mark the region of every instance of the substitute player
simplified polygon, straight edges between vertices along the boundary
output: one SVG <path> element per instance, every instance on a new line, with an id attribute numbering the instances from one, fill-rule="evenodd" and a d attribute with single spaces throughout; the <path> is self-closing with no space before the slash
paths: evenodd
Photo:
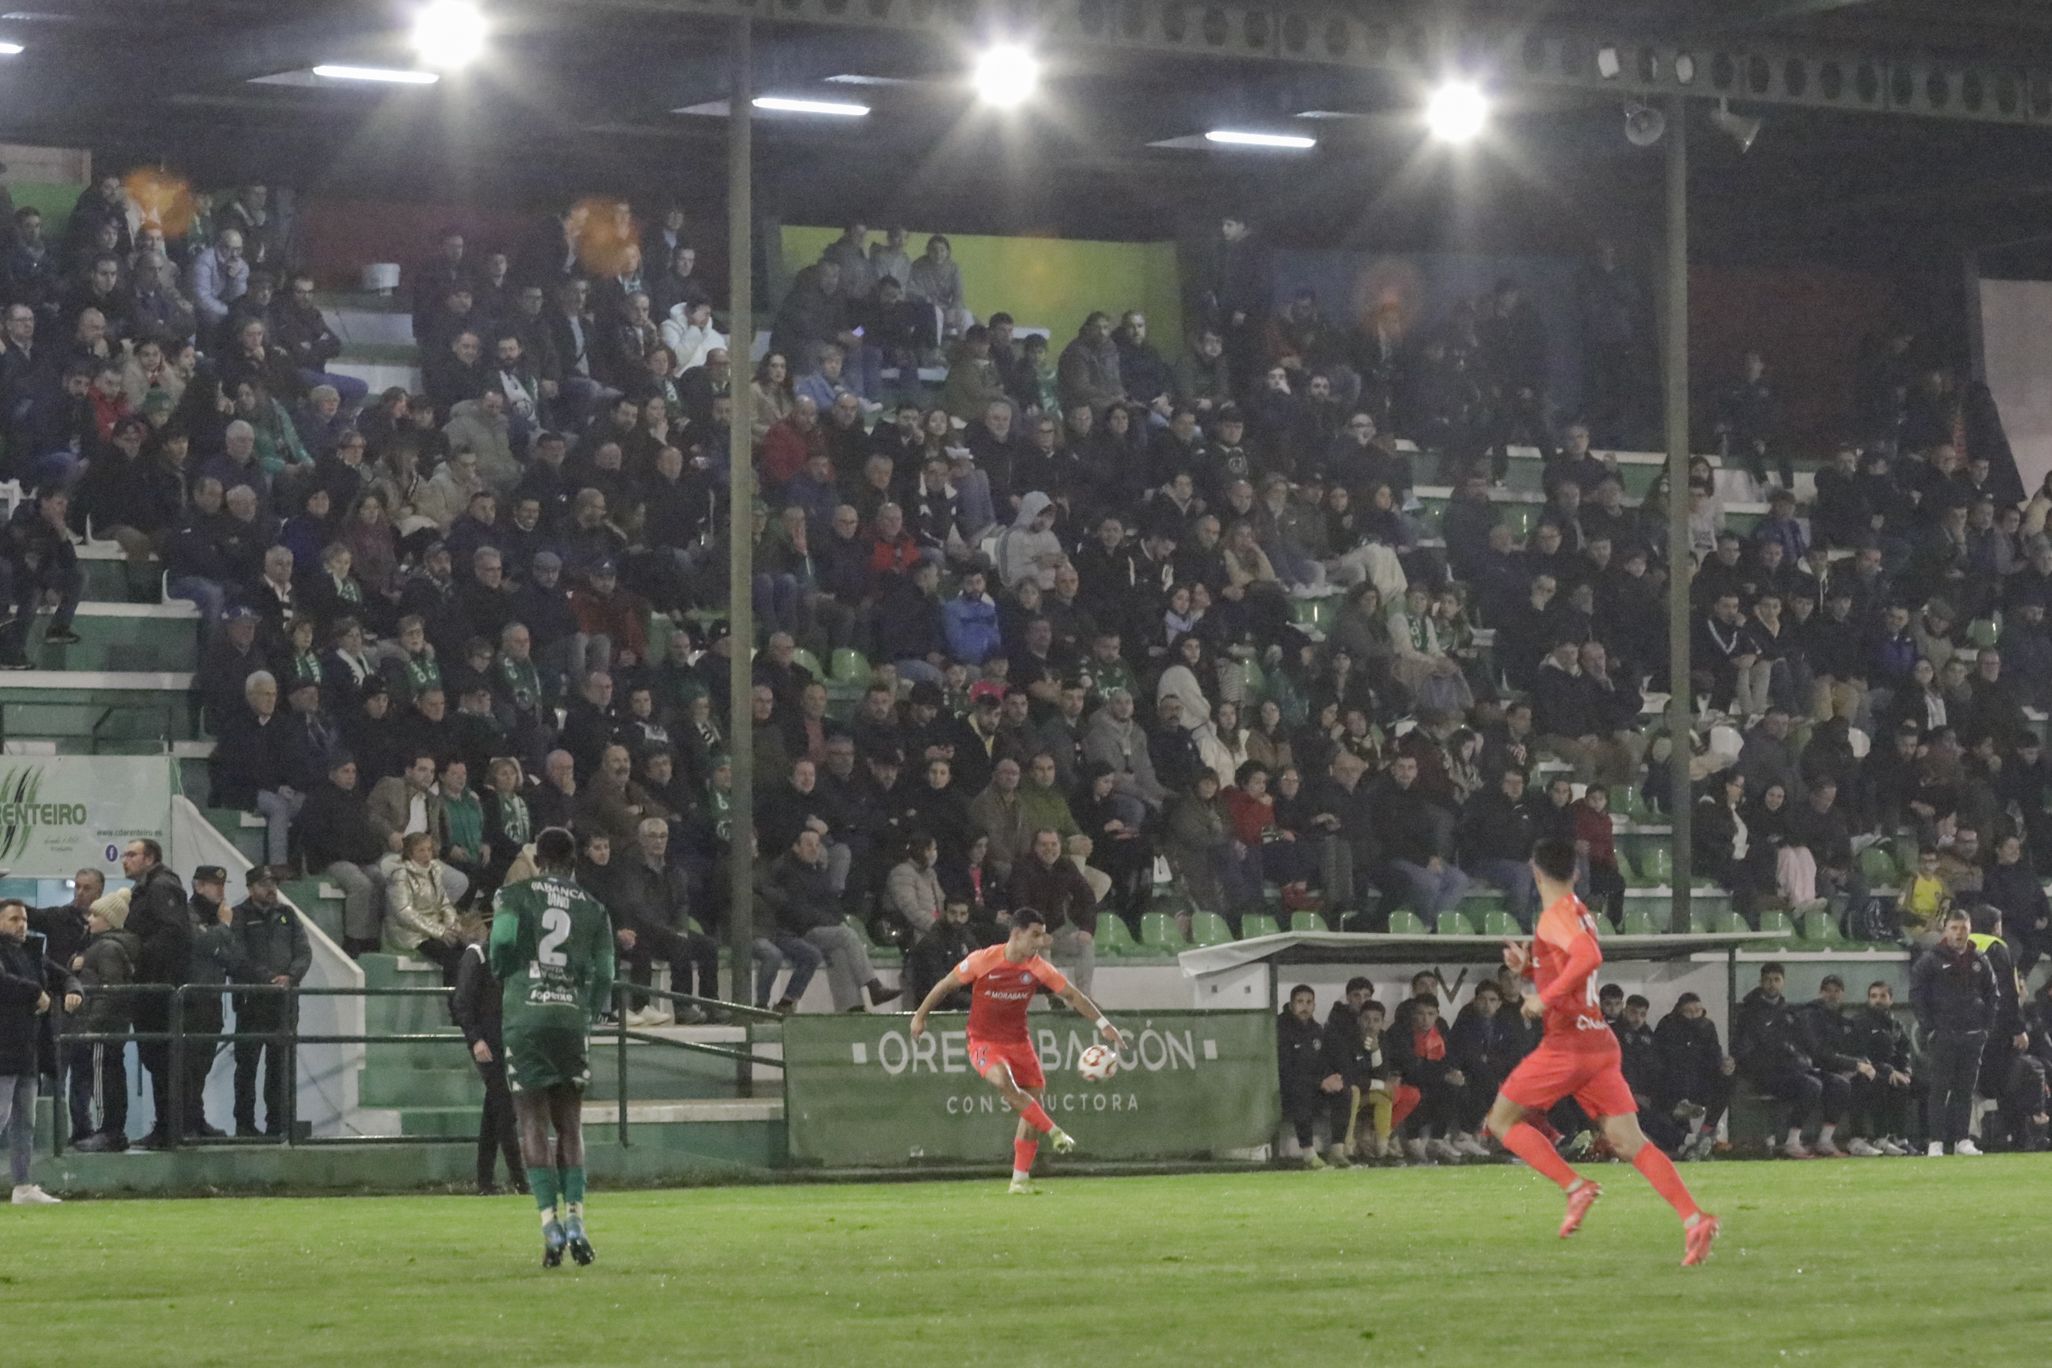
<path id="1" fill-rule="evenodd" d="M 581 1128 L 582 1092 L 589 1078 L 587 1035 L 610 999 L 615 973 L 613 937 L 606 911 L 572 878 L 577 843 L 568 831 L 548 827 L 535 838 L 533 877 L 519 882 L 519 860 L 497 895 L 489 949 L 491 971 L 503 982 L 503 1038 L 508 1078 L 519 1128 L 522 1157 L 541 1216 L 545 1267 L 559 1267 L 566 1249 L 579 1264 L 590 1264 L 595 1257 L 584 1227 L 585 1168 Z"/>
<path id="2" fill-rule="evenodd" d="M 1000 1091 L 1021 1118 L 1015 1131 L 1013 1171 L 1009 1193 L 1035 1194 L 1031 1178 L 1040 1136 L 1045 1135 L 1056 1153 L 1067 1153 L 1075 1147 L 1074 1139 L 1054 1123 L 1039 1101 L 1046 1084 L 1039 1057 L 1027 1034 L 1027 1014 L 1038 986 L 1044 986 L 1080 1015 L 1093 1021 L 1103 1041 L 1116 1048 L 1123 1042 L 1120 1033 L 1094 1003 L 1043 956 L 1053 939 L 1040 912 L 1024 908 L 1012 911 L 1012 927 L 1008 941 L 972 952 L 934 987 L 912 1015 L 911 1034 L 915 1039 L 925 1034 L 927 1015 L 954 991 L 973 989 L 967 1030 L 970 1064 L 984 1080 Z"/>
<path id="3" fill-rule="evenodd" d="M 1572 841 L 1550 838 L 1537 842 L 1530 861 L 1544 907 L 1531 948 L 1506 941 L 1503 959 L 1515 972 L 1535 978 L 1536 993 L 1523 997 L 1524 1015 L 1544 1018 L 1544 1039 L 1507 1077 L 1485 1120 L 1486 1127 L 1531 1168 L 1556 1182 L 1567 1194 L 1567 1210 L 1559 1232 L 1562 1239 L 1573 1235 L 1602 1191 L 1597 1184 L 1578 1175 L 1525 1117 L 1528 1112 L 1542 1114 L 1569 1095 L 1597 1122 L 1614 1152 L 1634 1165 L 1683 1218 L 1685 1237 L 1684 1267 L 1704 1261 L 1719 1230 L 1718 1218 L 1697 1206 L 1668 1156 L 1647 1141 L 1637 1122 L 1637 1104 L 1622 1074 L 1620 1050 L 1615 1035 L 1601 1013 L 1595 972 L 1602 962 L 1594 919 L 1573 892 L 1577 855 Z"/>

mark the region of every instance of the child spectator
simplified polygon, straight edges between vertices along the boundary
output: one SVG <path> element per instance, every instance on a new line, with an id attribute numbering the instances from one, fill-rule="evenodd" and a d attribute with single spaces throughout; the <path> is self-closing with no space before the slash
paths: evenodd
<path id="1" fill-rule="evenodd" d="M 1900 906 L 1901 927 L 1917 949 L 1927 950 L 1937 943 L 1940 927 L 1952 903 L 1951 892 L 1940 873 L 1938 852 L 1934 847 L 1926 846 L 1919 850 L 1918 867 L 1904 891 Z"/>
<path id="2" fill-rule="evenodd" d="M 1623 904 L 1626 885 L 1617 859 L 1612 818 L 1608 810 L 1608 791 L 1603 786 L 1591 784 L 1571 807 L 1574 842 L 1587 867 L 1587 887 L 1591 905 L 1604 913 L 1614 927 L 1622 929 Z"/>

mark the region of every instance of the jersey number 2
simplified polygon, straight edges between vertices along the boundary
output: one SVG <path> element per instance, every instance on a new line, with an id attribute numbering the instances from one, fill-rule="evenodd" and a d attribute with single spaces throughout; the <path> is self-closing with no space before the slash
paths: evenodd
<path id="1" fill-rule="evenodd" d="M 559 968 L 567 965 L 567 958 L 560 948 L 571 932 L 572 922 L 569 912 L 563 908 L 549 907 L 543 910 L 541 917 L 543 934 L 537 946 L 536 959 L 542 965 Z"/>

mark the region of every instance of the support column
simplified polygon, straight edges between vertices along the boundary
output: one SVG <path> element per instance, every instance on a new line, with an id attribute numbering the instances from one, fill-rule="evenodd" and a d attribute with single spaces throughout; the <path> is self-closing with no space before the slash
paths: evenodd
<path id="1" fill-rule="evenodd" d="M 753 504 L 751 351 L 753 338 L 751 161 L 753 80 L 750 19 L 744 16 L 733 21 L 728 173 L 729 275 L 732 415 L 729 449 L 729 620 L 731 635 L 729 746 L 733 772 L 728 929 L 733 1001 L 752 1002 L 752 953 L 753 800 L 751 687 L 754 628 L 752 613 L 752 568 Z"/>
<path id="2" fill-rule="evenodd" d="M 1678 95 L 1668 100 L 1666 146 L 1664 403 L 1669 497 L 1668 595 L 1670 692 L 1666 724 L 1671 743 L 1672 880 L 1670 930 L 1689 931 L 1692 878 L 1692 787 L 1690 781 L 1692 691 L 1689 672 L 1691 558 L 1688 515 L 1689 411 L 1687 233 L 1687 101 Z"/>

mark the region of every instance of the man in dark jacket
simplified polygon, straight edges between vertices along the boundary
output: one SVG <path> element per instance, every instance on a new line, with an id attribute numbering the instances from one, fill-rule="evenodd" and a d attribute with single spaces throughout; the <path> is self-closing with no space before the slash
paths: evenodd
<path id="1" fill-rule="evenodd" d="M 59 485 L 37 489 L 34 499 L 24 501 L 0 533 L 0 554 L 11 577 L 13 620 L 0 630 L 0 665 L 26 668 L 28 639 L 45 591 L 56 591 L 60 600 L 43 639 L 46 645 L 73 645 L 81 640 L 71 625 L 85 584 L 68 524 L 69 498 Z"/>
<path id="2" fill-rule="evenodd" d="M 1343 1168 L 1350 1163 L 1344 1140 L 1347 1130 L 1347 1108 L 1351 1099 L 1342 1073 L 1335 1069 L 1326 1049 L 1324 1036 L 1315 1015 L 1315 992 L 1310 986 L 1300 984 L 1291 989 L 1287 1007 L 1277 1018 L 1278 1072 L 1284 1118 L 1291 1124 L 1306 1168 L 1321 1169 L 1328 1165 L 1316 1149 L 1315 1126 L 1321 1108 L 1328 1118 L 1330 1163 Z"/>
<path id="3" fill-rule="evenodd" d="M 472 937 L 461 958 L 450 1012 L 462 1034 L 486 1089 L 477 1142 L 477 1188 L 480 1195 L 496 1195 L 499 1190 L 495 1181 L 497 1159 L 502 1152 L 514 1189 L 525 1194 L 528 1190 L 520 1151 L 515 1114 L 508 1085 L 502 1030 L 502 984 L 491 972 L 484 945 L 475 938 L 476 924 L 471 922 Z"/>
<path id="4" fill-rule="evenodd" d="M 1855 1085 L 1873 1081 L 1878 1069 L 1860 1052 L 1857 1026 L 1844 1013 L 1845 984 L 1840 975 L 1828 974 L 1821 980 L 1819 997 L 1797 1010 L 1797 1019 L 1806 1052 L 1819 1072 L 1845 1080 L 1848 1105 Z M 1839 1157 L 1842 1153 L 1835 1142 L 1835 1116 L 1828 1111 L 1814 1151 L 1823 1157 Z M 1867 1158 L 1870 1146 L 1856 1141 L 1851 1152 Z"/>
<path id="5" fill-rule="evenodd" d="M 1806 1049 L 1805 1038 L 1793 1006 L 1784 998 L 1785 968 L 1776 961 L 1761 966 L 1759 985 L 1742 1000 L 1733 1032 L 1736 1057 L 1746 1079 L 1787 1109 L 1787 1135 L 1781 1151 L 1788 1158 L 1805 1158 L 1812 1153 L 1803 1143 L 1803 1132 L 1812 1117 L 1829 1126 L 1845 1111 L 1850 1089 L 1843 1078 L 1818 1070 Z"/>
<path id="6" fill-rule="evenodd" d="M 1054 938 L 1051 958 L 1086 995 L 1094 976 L 1097 917 L 1094 898 L 1076 863 L 1064 855 L 1060 834 L 1045 828 L 1035 831 L 1031 853 L 1019 861 L 1012 873 L 1007 890 L 1011 907 L 1030 907 L 1042 913 Z"/>
<path id="7" fill-rule="evenodd" d="M 235 992 L 233 999 L 237 1035 L 280 1032 L 270 1040 L 238 1040 L 234 1047 L 234 1109 L 237 1136 L 283 1136 L 286 1113 L 285 1089 L 288 1072 L 286 1034 L 295 1028 L 296 1014 L 287 993 L 268 992 Z M 233 909 L 231 930 L 238 947 L 238 982 L 280 988 L 297 987 L 311 967 L 310 942 L 296 912 L 279 898 L 279 872 L 270 865 L 253 866 L 246 875 L 248 897 Z M 265 1123 L 262 1132 L 257 1131 L 255 1104 L 258 1066 L 264 1066 Z"/>
<path id="8" fill-rule="evenodd" d="M 1686 1142 L 1696 1158 L 1708 1158 L 1714 1146 L 1717 1129 L 1731 1099 L 1736 1062 L 1723 1051 L 1716 1027 L 1696 993 L 1682 993 L 1653 1033 L 1660 1061 L 1658 1105 L 1671 1113 L 1694 1116 L 1694 1131 Z"/>
<path id="9" fill-rule="evenodd" d="M 192 947 L 192 928 L 185 890 L 175 875 L 163 865 L 162 845 L 150 838 L 129 842 L 121 857 L 123 873 L 133 881 L 127 930 L 136 936 L 141 948 L 135 983 L 157 986 L 160 991 L 136 994 L 132 1019 L 137 1033 L 168 1033 L 171 1028 L 171 989 L 183 983 Z M 171 1134 L 171 1049 L 168 1039 L 138 1041 L 138 1056 L 150 1075 L 155 1121 L 141 1145 L 152 1148 L 168 1144 Z"/>
<path id="10" fill-rule="evenodd" d="M 325 781 L 311 790 L 293 827 L 307 869 L 334 880 L 344 892 L 344 950 L 353 956 L 378 950 L 382 915 L 374 895 L 378 878 L 378 865 L 389 848 L 370 820 L 355 760 L 344 751 L 330 754 Z"/>
<path id="11" fill-rule="evenodd" d="M 1995 977 L 1988 959 L 1971 941 L 1971 920 L 1964 910 L 1953 910 L 1943 922 L 1940 942 L 1917 960 L 1911 969 L 1911 1000 L 1926 1041 L 1924 1068 L 1927 1074 L 1928 1156 L 1939 1157 L 1950 1147 L 1953 1154 L 1972 1156 L 1982 1153 L 1968 1135 L 1975 1089 L 1989 1030 L 1994 1021 L 1999 997 Z"/>
<path id="12" fill-rule="evenodd" d="M 1611 1027 L 1620 1047 L 1622 1072 L 1638 1106 L 1638 1117 L 1642 1130 L 1669 1155 L 1677 1154 L 1690 1137 L 1685 1128 L 1687 1113 L 1677 1115 L 1672 1108 L 1662 1108 L 1659 1102 L 1665 1091 L 1662 1075 L 1662 1061 L 1655 1032 L 1646 1022 L 1651 1003 L 1642 995 L 1632 994 L 1625 998 L 1622 1011 Z"/>
<path id="13" fill-rule="evenodd" d="M 1852 1082 L 1852 1123 L 1864 1141 L 1884 1155 L 1900 1157 L 1912 1152 L 1906 1143 L 1912 1083 L 1910 1037 L 1894 1013 L 1893 987 L 1883 980 L 1868 985 L 1865 1005 L 1851 1013 L 1852 1039 L 1857 1043 L 1858 1053 L 1875 1067 L 1872 1078 L 1856 1077 Z"/>
<path id="14" fill-rule="evenodd" d="M 1390 1035 L 1392 1065 L 1400 1082 L 1394 1103 L 1393 1122 L 1399 1135 L 1409 1133 L 1403 1148 L 1413 1161 L 1442 1160 L 1455 1161 L 1470 1154 L 1468 1147 L 1456 1145 L 1452 1137 L 1458 1133 L 1458 1106 L 1467 1078 L 1449 1056 L 1437 997 L 1426 991 L 1411 1000 L 1408 1014 L 1401 1014 Z"/>
<path id="15" fill-rule="evenodd" d="M 758 857 L 755 891 L 758 904 L 773 913 L 777 929 L 807 941 L 824 956 L 836 1011 L 859 1011 L 866 991 L 870 1005 L 880 1005 L 901 995 L 902 988 L 888 988 L 876 976 L 863 940 L 843 922 L 827 876 L 825 854 L 817 833 L 807 827 L 799 831 L 790 849 L 766 866 Z"/>
<path id="16" fill-rule="evenodd" d="M 659 958 L 670 966 L 672 991 L 718 1000 L 718 946 L 709 935 L 691 928 L 686 880 L 682 869 L 668 861 L 669 830 L 660 818 L 646 817 L 636 827 L 636 849 L 612 861 L 614 897 L 607 903 L 632 980 L 639 988 L 649 985 L 653 962 Z M 672 1024 L 697 1025 L 708 1019 L 704 1010 L 694 1004 L 647 1006 L 647 999 L 638 995 L 630 999 L 629 1027 L 641 1027 Z"/>
<path id="17" fill-rule="evenodd" d="M 1449 1052 L 1454 1064 L 1467 1079 L 1462 1095 L 1461 1128 L 1466 1135 L 1478 1133 L 1484 1116 L 1499 1087 L 1523 1055 L 1522 1045 L 1510 1023 L 1502 1017 L 1503 995 L 1492 980 L 1484 979 L 1476 988 L 1471 1001 L 1458 1013 L 1449 1036 Z"/>
<path id="18" fill-rule="evenodd" d="M 19 899 L 0 900 L 0 1139 L 8 1148 L 14 1205 L 52 1204 L 57 1201 L 29 1182 L 39 1069 L 40 1018 L 53 1008 L 53 986 L 67 1013 L 78 1011 L 83 1002 L 79 982 L 68 970 L 29 949 L 27 907 Z"/>
<path id="19" fill-rule="evenodd" d="M 1530 932 L 1536 917 L 1537 890 L 1529 863 L 1535 838 L 1532 814 L 1524 802 L 1525 774 L 1511 767 L 1501 774 L 1496 791 L 1479 790 L 1465 807 L 1460 837 L 1466 871 L 1478 880 L 1497 887 L 1507 895 L 1510 912 L 1524 930 Z"/>
<path id="20" fill-rule="evenodd" d="M 942 915 L 918 939 L 907 954 L 906 967 L 912 997 L 920 1001 L 968 955 L 980 947 L 981 941 L 969 927 L 970 907 L 966 901 L 950 899 L 943 904 Z M 971 1005 L 971 991 L 965 988 L 942 999 L 935 1010 L 966 1013 Z"/>
<path id="21" fill-rule="evenodd" d="M 2021 980 L 2006 937 L 2006 921 L 2001 909 L 1983 904 L 1972 909 L 1973 932 L 1969 939 L 1988 961 L 1996 986 L 1995 1016 L 1985 1045 L 1980 1074 L 1980 1092 L 1998 1102 L 1999 1111 L 1984 1122 L 1983 1140 L 1998 1139 L 2007 1149 L 2031 1149 L 2037 1118 L 2045 1114 L 2047 1101 L 2046 1071 L 2042 1063 L 2030 1055 L 2028 1030 L 2023 1012 Z"/>
<path id="22" fill-rule="evenodd" d="M 1429 929 L 1435 929 L 1442 911 L 1458 906 L 1468 887 L 1469 877 L 1453 864 L 1445 814 L 1414 789 L 1418 772 L 1415 757 L 1399 754 L 1390 764 L 1385 780 L 1376 786 L 1369 801 L 1371 824 L 1391 873 L 1377 883 L 1407 891 L 1413 910 Z"/>
<path id="23" fill-rule="evenodd" d="M 31 908 L 28 914 L 29 930 L 44 937 L 46 956 L 57 963 L 68 964 L 85 946 L 92 933 L 88 929 L 89 909 L 104 895 L 104 875 L 98 869 L 82 868 L 74 874 L 72 900 L 64 904 L 46 908 Z"/>

